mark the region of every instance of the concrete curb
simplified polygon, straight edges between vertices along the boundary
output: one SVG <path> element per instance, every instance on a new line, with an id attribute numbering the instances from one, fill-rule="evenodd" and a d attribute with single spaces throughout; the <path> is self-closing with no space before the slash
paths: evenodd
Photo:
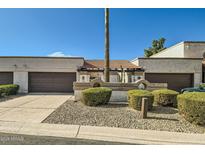
<path id="1" fill-rule="evenodd" d="M 129 129 L 123 128 L 101 127 L 90 126 L 70 125 L 57 124 L 35 123 L 30 123 L 10 122 L 0 121 L 0 132 L 6 133 L 23 134 L 28 135 L 47 136 L 62 137 L 71 138 L 88 139 L 105 141 L 109 141 L 135 144 L 205 144 L 205 134 L 192 134 L 172 132 L 160 131 L 149 130 Z"/>

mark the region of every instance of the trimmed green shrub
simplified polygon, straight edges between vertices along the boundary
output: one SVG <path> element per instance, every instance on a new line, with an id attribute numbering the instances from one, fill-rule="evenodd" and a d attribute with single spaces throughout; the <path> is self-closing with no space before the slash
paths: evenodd
<path id="1" fill-rule="evenodd" d="M 180 114 L 188 121 L 195 124 L 205 125 L 205 93 L 203 92 L 189 92 L 191 93 L 186 93 L 178 95 L 177 99 L 178 101 L 178 106 L 179 114 Z"/>
<path id="2" fill-rule="evenodd" d="M 7 85 L 0 85 L 0 97 L 12 95 L 16 95 L 18 91 L 19 87 L 18 85 L 13 84 L 9 84 Z"/>
<path id="3" fill-rule="evenodd" d="M 156 90 L 152 91 L 152 93 L 154 96 L 154 103 L 159 104 L 157 105 L 168 106 L 172 106 L 177 107 L 177 96 L 179 93 L 173 90 L 165 89 L 158 89 L 160 90 Z"/>
<path id="4" fill-rule="evenodd" d="M 112 89 L 103 87 L 99 87 L 95 88 L 89 88 L 82 91 L 82 96 L 81 101 L 86 105 L 91 106 L 95 106 L 99 105 L 106 104 L 109 102 L 112 92 Z"/>
<path id="5" fill-rule="evenodd" d="M 152 93 L 146 90 L 129 90 L 128 93 L 128 101 L 129 107 L 133 107 L 132 108 L 137 110 L 141 110 L 142 100 L 142 98 L 147 98 L 148 100 L 148 110 L 151 110 L 153 106 L 153 103 L 154 97 Z"/>
<path id="6" fill-rule="evenodd" d="M 199 88 L 205 88 L 205 84 L 203 83 L 202 82 L 199 86 Z"/>

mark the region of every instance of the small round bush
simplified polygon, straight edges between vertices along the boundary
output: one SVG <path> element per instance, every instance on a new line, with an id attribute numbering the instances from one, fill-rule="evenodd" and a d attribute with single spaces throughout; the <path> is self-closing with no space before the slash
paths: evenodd
<path id="1" fill-rule="evenodd" d="M 82 91 L 82 95 L 81 102 L 85 104 L 86 105 L 91 106 L 95 106 L 99 105 L 106 104 L 109 102 L 112 92 L 112 89 L 103 87 L 98 87 L 96 88 L 89 88 Z"/>
<path id="2" fill-rule="evenodd" d="M 177 96 L 179 93 L 173 90 L 165 89 L 158 89 L 160 90 L 155 90 L 151 93 L 154 95 L 154 102 L 159 105 L 166 106 L 172 106 L 177 107 Z"/>
<path id="3" fill-rule="evenodd" d="M 203 83 L 202 82 L 199 86 L 199 88 L 205 88 L 205 84 Z"/>
<path id="4" fill-rule="evenodd" d="M 129 90 L 128 93 L 128 100 L 129 106 L 133 108 L 133 109 L 140 110 L 141 110 L 142 100 L 142 98 L 147 98 L 148 100 L 148 110 L 151 110 L 153 106 L 153 103 L 154 97 L 152 93 L 146 90 Z"/>
<path id="5" fill-rule="evenodd" d="M 178 101 L 178 106 L 179 114 L 180 114 L 188 121 L 192 123 L 201 125 L 205 125 L 205 93 L 203 92 L 189 92 L 191 93 L 186 93 L 178 95 L 177 99 Z"/>

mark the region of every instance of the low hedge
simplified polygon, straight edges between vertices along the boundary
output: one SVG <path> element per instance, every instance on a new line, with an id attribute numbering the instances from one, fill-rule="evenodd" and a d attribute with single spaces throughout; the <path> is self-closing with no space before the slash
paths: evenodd
<path id="1" fill-rule="evenodd" d="M 112 92 L 112 89 L 103 87 L 97 87 L 95 88 L 89 88 L 82 91 L 82 96 L 81 101 L 86 105 L 91 106 L 95 106 L 105 104 L 109 102 Z"/>
<path id="2" fill-rule="evenodd" d="M 188 121 L 195 124 L 205 125 L 205 93 L 203 92 L 192 92 L 188 93 L 185 93 L 180 95 L 179 94 L 177 98 L 178 102 L 178 106 L 179 114 L 180 114 Z"/>
<path id="3" fill-rule="evenodd" d="M 173 90 L 165 89 L 158 89 L 160 90 L 156 90 L 152 91 L 152 93 L 154 96 L 154 102 L 159 105 L 166 106 L 172 106 L 177 107 L 177 96 L 179 93 Z"/>
<path id="4" fill-rule="evenodd" d="M 146 90 L 129 90 L 128 93 L 128 102 L 129 106 L 133 108 L 133 109 L 140 110 L 141 110 L 142 100 L 142 98 L 147 98 L 148 100 L 148 110 L 151 110 L 153 106 L 153 103 L 154 97 L 152 93 Z"/>
<path id="5" fill-rule="evenodd" d="M 13 95 L 17 94 L 19 87 L 18 85 L 13 84 L 9 84 L 7 85 L 0 85 L 0 97 L 6 96 Z"/>
<path id="6" fill-rule="evenodd" d="M 199 88 L 205 88 L 205 84 L 203 83 L 202 82 L 199 86 Z"/>

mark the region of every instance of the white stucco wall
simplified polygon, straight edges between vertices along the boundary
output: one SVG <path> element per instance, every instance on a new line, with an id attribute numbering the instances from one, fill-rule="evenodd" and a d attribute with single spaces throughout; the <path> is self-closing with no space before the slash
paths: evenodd
<path id="1" fill-rule="evenodd" d="M 20 87 L 19 92 L 24 93 L 28 92 L 28 72 L 77 72 L 78 67 L 83 65 L 85 59 L 81 58 L 68 58 L 48 57 L 0 57 L 0 72 L 13 72 L 13 76 L 14 84 L 16 84 L 20 85 Z M 78 78 L 78 74 L 77 77 L 75 78 Z"/>
<path id="2" fill-rule="evenodd" d="M 28 91 L 28 72 L 14 72 L 13 75 L 13 81 L 14 79 L 13 83 L 19 85 L 20 86 L 19 93 L 27 93 Z"/>
<path id="3" fill-rule="evenodd" d="M 171 58 L 169 57 L 177 58 L 175 57 L 182 58 L 184 57 L 184 43 L 182 42 L 180 43 L 179 43 L 164 50 L 150 57 L 152 57 L 153 58 L 158 57 L 160 58 L 167 57 Z"/>
<path id="4" fill-rule="evenodd" d="M 194 42 L 184 41 L 186 42 L 182 42 L 168 48 L 150 57 L 153 58 L 203 58 L 203 54 L 205 51 L 205 42 Z M 135 63 L 137 63 L 136 61 Z"/>
<path id="5" fill-rule="evenodd" d="M 137 66 L 139 66 L 139 62 L 138 58 L 134 58 L 136 59 L 131 60 L 131 64 L 132 63 Z"/>
<path id="6" fill-rule="evenodd" d="M 83 82 L 90 82 L 90 75 L 80 75 L 80 76 L 79 80 L 76 81 Z M 84 77 L 84 81 L 83 79 Z"/>

